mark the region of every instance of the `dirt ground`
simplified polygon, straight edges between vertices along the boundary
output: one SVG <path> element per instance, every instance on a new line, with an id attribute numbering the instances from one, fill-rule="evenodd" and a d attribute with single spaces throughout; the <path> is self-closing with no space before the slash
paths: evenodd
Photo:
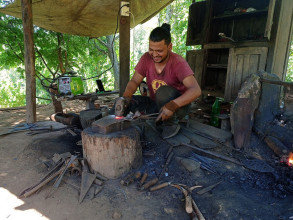
<path id="1" fill-rule="evenodd" d="M 68 151 L 73 153 L 82 151 L 81 147 L 75 144 L 80 140 L 79 136 L 75 137 L 63 131 L 30 136 L 23 132 L 0 136 L 0 219 L 99 219 L 120 219 L 124 220 L 135 219 L 142 220 L 153 219 L 190 219 L 185 210 L 182 192 L 170 186 L 156 192 L 138 191 L 135 183 L 127 187 L 120 185 L 119 179 L 105 181 L 103 190 L 92 200 L 86 198 L 80 205 L 78 191 L 68 184 L 62 183 L 52 197 L 44 199 L 51 188 L 50 184 L 37 193 L 27 198 L 17 198 L 21 191 L 35 183 L 49 171 L 40 160 L 40 158 L 51 158 L 54 153 L 62 153 Z M 192 196 L 205 218 L 209 220 L 238 219 L 252 220 L 293 219 L 293 195 L 279 192 L 271 173 L 260 173 L 226 161 L 218 160 L 214 167 L 214 173 L 201 169 L 191 172 L 187 171 L 177 160 L 173 159 L 161 182 L 181 183 L 190 186 L 197 185 L 208 186 L 222 180 L 220 184 L 212 190 L 202 195 L 197 194 L 198 189 L 193 191 Z M 164 157 L 170 145 L 159 137 L 151 128 L 146 126 L 143 152 L 155 151 L 155 156 L 145 156 L 143 163 L 139 170 L 143 172 L 148 172 L 151 178 L 160 172 L 165 161 Z M 10 110 L 8 111 L 0 111 L 0 133 L 7 131 L 9 127 L 25 122 L 25 110 Z M 272 153 L 265 144 L 260 141 L 257 136 L 253 135 L 251 141 L 251 146 L 245 156 L 253 156 L 267 160 L 272 157 Z M 53 109 L 51 105 L 37 108 L 38 121 L 48 121 Z M 86 106 L 80 101 L 64 102 L 64 109 L 68 112 L 78 112 Z M 176 156 L 185 157 L 192 155 L 191 149 L 180 146 L 173 149 Z M 242 157 L 245 153 L 219 147 L 216 152 L 235 157 Z"/>

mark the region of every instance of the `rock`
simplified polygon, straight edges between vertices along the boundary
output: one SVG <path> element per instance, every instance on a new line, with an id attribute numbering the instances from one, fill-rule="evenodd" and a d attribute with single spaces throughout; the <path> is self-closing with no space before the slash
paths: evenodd
<path id="1" fill-rule="evenodd" d="M 261 94 L 259 102 L 259 105 L 255 113 L 255 119 L 254 126 L 259 130 L 263 130 L 266 126 L 267 128 L 268 124 L 274 120 L 275 116 L 280 110 L 279 106 L 280 92 L 280 85 L 277 85 L 263 82 L 261 86 Z M 264 72 L 262 72 L 259 74 L 262 78 L 266 79 L 279 81 L 280 80 L 278 76 L 277 75 Z"/>
<path id="2" fill-rule="evenodd" d="M 231 131 L 234 136 L 234 143 L 236 148 L 239 149 L 245 147 L 250 143 L 250 139 L 252 128 L 254 121 L 254 117 L 255 111 L 259 104 L 259 99 L 261 90 L 260 77 L 255 74 L 251 74 L 248 78 L 243 84 L 238 94 L 238 96 L 231 108 Z"/>
<path id="3" fill-rule="evenodd" d="M 164 208 L 164 212 L 167 214 L 174 214 L 175 210 L 174 212 L 174 209 L 170 208 Z"/>
<path id="4" fill-rule="evenodd" d="M 123 216 L 122 215 L 120 212 L 116 211 L 115 210 L 112 216 L 113 219 L 119 219 Z"/>
<path id="5" fill-rule="evenodd" d="M 191 159 L 176 157 L 176 160 L 182 164 L 182 166 L 190 172 L 196 171 L 196 170 L 200 168 L 200 163 L 197 162 Z"/>

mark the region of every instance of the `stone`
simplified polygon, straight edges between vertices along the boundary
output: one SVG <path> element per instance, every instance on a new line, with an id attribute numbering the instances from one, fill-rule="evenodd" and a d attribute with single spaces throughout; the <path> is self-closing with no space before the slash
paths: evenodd
<path id="1" fill-rule="evenodd" d="M 190 172 L 193 172 L 199 169 L 200 167 L 200 163 L 195 161 L 191 159 L 186 158 L 176 157 L 176 160 L 180 162 L 180 163 L 184 168 Z"/>
<path id="2" fill-rule="evenodd" d="M 237 149 L 244 148 L 248 146 L 250 142 L 250 138 L 252 130 L 252 127 L 254 123 L 254 114 L 256 109 L 258 108 L 261 89 L 260 78 L 257 74 L 251 74 L 243 84 L 240 90 L 236 99 L 231 108 L 231 131 L 234 136 L 234 144 Z"/>

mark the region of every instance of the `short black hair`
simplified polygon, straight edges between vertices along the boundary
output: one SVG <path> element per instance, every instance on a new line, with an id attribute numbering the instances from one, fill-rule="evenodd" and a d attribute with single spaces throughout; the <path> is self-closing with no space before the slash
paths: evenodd
<path id="1" fill-rule="evenodd" d="M 152 32 L 150 34 L 149 40 L 153 41 L 154 42 L 161 42 L 159 41 L 165 40 L 165 42 L 168 46 L 171 42 L 171 37 L 170 28 L 171 30 L 170 24 L 164 23 L 163 23 L 161 27 L 158 27 L 152 30 Z"/>

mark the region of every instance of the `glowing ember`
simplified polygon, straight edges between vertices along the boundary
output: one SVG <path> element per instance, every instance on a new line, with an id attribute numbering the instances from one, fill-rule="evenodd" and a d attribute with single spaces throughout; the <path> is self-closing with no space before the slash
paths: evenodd
<path id="1" fill-rule="evenodd" d="M 115 119 L 119 120 L 125 118 L 122 116 L 116 116 Z"/>
<path id="2" fill-rule="evenodd" d="M 289 155 L 288 161 L 288 165 L 291 166 L 293 166 L 293 154 L 292 151 Z"/>

